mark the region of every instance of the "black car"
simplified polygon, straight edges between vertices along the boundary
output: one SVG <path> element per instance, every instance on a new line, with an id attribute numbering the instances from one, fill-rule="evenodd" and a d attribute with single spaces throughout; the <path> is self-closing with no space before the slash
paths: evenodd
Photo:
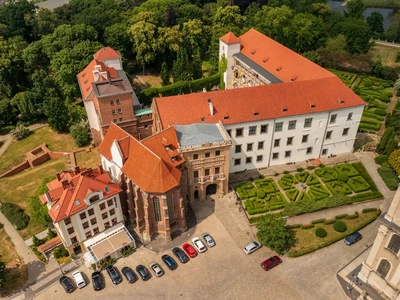
<path id="1" fill-rule="evenodd" d="M 70 279 L 66 276 L 62 276 L 59 280 L 59 282 L 67 293 L 69 293 L 73 292 L 74 288 L 74 286 L 72 284 Z"/>
<path id="2" fill-rule="evenodd" d="M 344 239 L 345 244 L 350 245 L 351 245 L 357 242 L 362 239 L 362 235 L 358 232 L 355 232 L 351 234 Z"/>
<path id="3" fill-rule="evenodd" d="M 134 272 L 130 267 L 123 267 L 121 271 L 124 276 L 125 276 L 126 280 L 130 283 L 135 283 L 133 282 L 137 281 L 137 277 Z"/>
<path id="4" fill-rule="evenodd" d="M 106 268 L 107 272 L 109 275 L 111 279 L 114 284 L 118 284 L 122 282 L 122 278 L 117 271 L 114 266 L 111 265 Z"/>
<path id="5" fill-rule="evenodd" d="M 149 272 L 146 267 L 142 265 L 138 265 L 136 268 L 137 273 L 138 273 L 141 278 L 141 279 L 145 281 L 151 278 L 151 276 Z"/>
<path id="6" fill-rule="evenodd" d="M 162 256 L 162 260 L 165 264 L 170 270 L 175 270 L 178 266 L 178 265 L 172 257 L 166 254 Z"/>
<path id="7" fill-rule="evenodd" d="M 189 261 L 189 257 L 185 254 L 183 250 L 177 247 L 176 247 L 172 249 L 173 254 L 178 258 L 181 263 L 187 263 Z"/>
<path id="8" fill-rule="evenodd" d="M 103 279 L 101 273 L 96 271 L 97 272 L 93 272 L 91 276 L 92 280 L 93 287 L 95 291 L 101 290 L 103 286 Z"/>

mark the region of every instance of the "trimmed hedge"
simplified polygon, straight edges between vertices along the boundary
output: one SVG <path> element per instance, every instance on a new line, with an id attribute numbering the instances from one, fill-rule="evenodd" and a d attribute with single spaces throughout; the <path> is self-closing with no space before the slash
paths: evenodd
<path id="1" fill-rule="evenodd" d="M 22 208 L 15 204 L 7 202 L 3 203 L 0 210 L 8 220 L 19 230 L 25 229 L 28 225 L 30 220 L 30 217 L 26 214 Z"/>
<path id="2" fill-rule="evenodd" d="M 324 223 L 324 224 L 328 225 L 332 224 L 336 222 L 336 219 L 327 219 L 329 220 L 325 220 Z"/>
<path id="3" fill-rule="evenodd" d="M 315 224 L 323 223 L 327 220 L 323 219 L 317 219 L 315 220 L 314 220 L 310 223 Z"/>
<path id="4" fill-rule="evenodd" d="M 315 170 L 315 174 L 319 177 L 321 178 L 324 183 L 336 180 L 337 178 L 337 174 L 334 170 L 333 168 L 325 167 L 323 168 L 322 168 Z"/>
<path id="5" fill-rule="evenodd" d="M 316 173 L 311 173 L 307 180 L 306 184 L 310 186 L 315 184 L 319 184 L 320 182 L 318 178 L 315 174 Z"/>
<path id="6" fill-rule="evenodd" d="M 306 171 L 300 171 L 300 172 L 295 174 L 296 179 L 300 182 L 305 183 L 310 173 Z M 301 169 L 303 168 L 298 168 Z"/>
<path id="7" fill-rule="evenodd" d="M 354 219 L 358 218 L 359 216 L 358 212 L 356 210 L 355 214 L 351 215 L 348 215 L 346 218 L 347 220 Z"/>
<path id="8" fill-rule="evenodd" d="M 383 198 L 383 195 L 379 192 L 375 192 L 369 191 L 371 192 L 367 192 L 355 195 L 350 197 L 354 203 L 356 202 L 360 202 L 368 200 Z"/>
<path id="9" fill-rule="evenodd" d="M 287 174 L 283 176 L 282 177 L 278 182 L 280 186 L 281 186 L 283 190 L 288 190 L 292 188 L 293 188 L 293 184 L 297 184 L 298 182 L 294 176 L 290 174 Z"/>
<path id="10" fill-rule="evenodd" d="M 382 165 L 382 163 L 387 163 L 389 158 L 389 155 L 381 155 L 374 158 L 376 164 Z"/>
<path id="11" fill-rule="evenodd" d="M 362 213 L 368 213 L 369 212 L 378 211 L 378 208 L 364 208 L 362 211 Z"/>
<path id="12" fill-rule="evenodd" d="M 310 200 L 310 198 L 306 192 L 305 191 L 301 191 L 299 197 L 298 196 L 297 201 L 308 200 Z"/>
<path id="13" fill-rule="evenodd" d="M 380 175 L 382 179 L 390 190 L 397 190 L 399 183 L 396 172 L 391 168 L 385 167 L 381 167 L 377 169 L 377 170 Z"/>
<path id="14" fill-rule="evenodd" d="M 262 199 L 265 198 L 266 192 L 261 189 L 257 191 L 257 197 Z"/>
<path id="15" fill-rule="evenodd" d="M 337 178 L 339 181 L 346 183 L 348 181 L 349 177 L 347 174 L 341 173 L 343 174 L 339 174 Z"/>
<path id="16" fill-rule="evenodd" d="M 340 181 L 332 181 L 334 182 L 330 182 L 326 183 L 326 186 L 333 195 L 339 194 L 346 195 L 353 193 L 349 186 L 345 183 Z"/>
<path id="17" fill-rule="evenodd" d="M 346 225 L 343 221 L 337 220 L 333 225 L 333 229 L 337 232 L 345 232 L 347 230 L 347 226 Z"/>
<path id="18" fill-rule="evenodd" d="M 295 224 L 291 225 L 286 225 L 286 228 L 293 229 L 297 228 L 301 228 L 302 226 L 302 224 Z"/>
<path id="19" fill-rule="evenodd" d="M 336 220 L 341 219 L 347 218 L 348 216 L 348 214 L 343 214 L 339 215 L 336 215 L 335 218 Z"/>
<path id="20" fill-rule="evenodd" d="M 357 176 L 350 178 L 347 183 L 348 185 L 354 192 L 358 193 L 369 190 L 371 187 L 364 179 L 362 176 Z"/>
<path id="21" fill-rule="evenodd" d="M 327 233 L 325 229 L 321 227 L 320 227 L 316 229 L 315 232 L 315 236 L 319 238 L 325 238 L 327 235 Z"/>
<path id="22" fill-rule="evenodd" d="M 322 184 L 318 183 L 320 184 L 315 184 L 311 186 L 310 187 L 309 191 L 307 192 L 310 198 L 314 200 L 320 200 L 329 197 L 330 195 L 329 193 Z"/>
<path id="23" fill-rule="evenodd" d="M 355 176 L 360 175 L 358 171 L 357 171 L 355 167 L 350 164 L 346 164 L 348 163 L 344 164 L 336 165 L 333 167 L 337 174 L 344 174 L 348 176 L 348 177 L 352 177 Z"/>
<path id="24" fill-rule="evenodd" d="M 371 191 L 375 192 L 379 192 L 379 191 L 374 182 L 366 170 L 362 163 L 358 162 L 359 163 L 355 163 L 351 164 L 371 187 Z"/>
<path id="25" fill-rule="evenodd" d="M 304 224 L 300 227 L 303 229 L 309 229 L 314 227 L 314 224 Z"/>
<path id="26" fill-rule="evenodd" d="M 296 189 L 290 189 L 292 190 L 288 190 L 285 192 L 288 197 L 290 201 L 295 201 L 297 196 L 299 193 L 300 192 Z"/>
<path id="27" fill-rule="evenodd" d="M 272 178 L 264 178 L 266 179 L 255 180 L 254 182 L 257 188 L 259 189 L 263 189 L 267 194 L 271 193 L 275 193 L 279 191 L 279 190 L 275 182 Z"/>

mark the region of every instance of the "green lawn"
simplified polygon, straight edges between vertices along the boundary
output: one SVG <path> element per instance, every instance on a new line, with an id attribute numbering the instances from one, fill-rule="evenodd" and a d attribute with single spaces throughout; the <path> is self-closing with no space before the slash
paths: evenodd
<path id="1" fill-rule="evenodd" d="M 373 60 L 378 60 L 380 59 L 385 66 L 393 67 L 398 66 L 400 65 L 400 63 L 396 63 L 396 57 L 398 52 L 400 52 L 400 49 L 392 47 L 380 45 L 375 45 L 369 50 L 368 54 L 371 54 Z"/>
<path id="2" fill-rule="evenodd" d="M 44 143 L 46 143 L 49 149 L 53 151 L 67 152 L 72 151 L 78 149 L 73 139 L 70 134 L 61 134 L 57 133 L 52 130 L 47 126 L 34 130 L 31 135 L 24 139 L 20 141 L 13 141 L 0 158 L 0 174 L 12 168 L 12 167 L 21 163 L 25 160 L 25 153 Z"/>
<path id="3" fill-rule="evenodd" d="M 100 164 L 101 163 L 100 156 L 97 150 L 97 148 L 93 148 L 90 152 L 83 151 L 81 152 L 75 153 L 76 164 L 80 167 L 82 168 L 86 167 L 87 168 L 96 168 L 98 164 Z"/>

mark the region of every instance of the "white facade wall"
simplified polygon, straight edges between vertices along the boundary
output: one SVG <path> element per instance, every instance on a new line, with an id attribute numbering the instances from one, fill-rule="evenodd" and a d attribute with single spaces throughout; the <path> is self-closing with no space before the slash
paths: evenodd
<path id="1" fill-rule="evenodd" d="M 122 64 L 121 59 L 118 58 L 116 59 L 103 60 L 102 62 L 108 67 L 111 67 L 117 70 L 122 70 Z"/>
<path id="2" fill-rule="evenodd" d="M 220 40 L 219 45 L 219 61 L 224 55 L 227 60 L 227 70 L 224 74 L 225 89 L 229 89 L 233 88 L 232 85 L 232 78 L 233 74 L 232 70 L 234 66 L 234 60 L 233 55 L 239 53 L 240 53 L 241 45 L 240 43 L 227 44 Z"/>
<path id="3" fill-rule="evenodd" d="M 264 168 L 275 165 L 279 165 L 298 162 L 329 155 L 352 152 L 355 138 L 357 132 L 363 109 L 363 107 L 355 107 L 326 112 L 300 115 L 267 120 L 233 124 L 229 125 L 224 125 L 225 129 L 231 134 L 232 142 L 232 146 L 230 154 L 230 173 L 243 171 L 247 170 Z M 256 126 L 256 134 L 249 136 L 249 131 L 252 126 Z M 282 122 L 282 131 L 275 131 L 276 123 Z M 243 128 L 243 136 L 237 138 L 236 133 L 239 128 Z M 267 133 L 260 133 L 262 124 L 268 126 Z M 305 127 L 305 120 L 312 118 L 311 127 Z M 330 123 L 330 118 L 332 114 L 337 114 L 335 123 Z M 295 129 L 289 129 L 289 125 L 290 121 L 295 121 Z M 327 131 L 332 131 L 331 139 L 325 139 Z M 241 145 L 241 151 L 236 154 L 236 145 Z M 258 142 L 263 142 L 263 149 L 258 149 Z M 252 151 L 247 151 L 247 144 L 252 144 Z M 349 128 L 347 135 L 343 136 L 343 129 Z M 251 163 L 246 162 L 246 157 L 252 157 Z M 235 159 L 240 159 L 240 164 L 235 164 Z M 351 120 L 347 120 L 350 113 L 353 113 Z M 288 145 L 288 138 L 292 138 L 292 143 Z M 279 140 L 279 145 L 275 147 L 275 140 Z M 326 153 L 322 155 L 322 149 L 327 149 Z M 257 156 L 261 156 L 261 160 L 257 161 Z M 274 153 L 278 153 L 278 157 L 274 157 Z M 286 154 L 290 154 L 286 158 Z M 303 136 L 306 136 L 303 141 Z"/>
<path id="4" fill-rule="evenodd" d="M 120 167 L 119 167 L 112 161 L 107 160 L 104 156 L 100 154 L 102 165 L 103 169 L 108 172 L 112 180 L 112 182 L 119 183 L 120 181 L 121 176 L 122 172 Z"/>
<path id="5" fill-rule="evenodd" d="M 92 101 L 83 101 L 86 110 L 89 123 L 90 127 L 98 131 L 100 131 L 100 122 L 95 109 L 94 102 Z"/>

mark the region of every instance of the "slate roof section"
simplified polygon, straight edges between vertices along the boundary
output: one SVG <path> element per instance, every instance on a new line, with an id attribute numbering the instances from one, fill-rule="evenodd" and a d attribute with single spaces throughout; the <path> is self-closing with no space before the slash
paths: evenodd
<path id="1" fill-rule="evenodd" d="M 219 127 L 215 124 L 209 124 L 196 123 L 188 125 L 175 125 L 175 130 L 181 147 L 186 147 L 191 146 L 202 145 L 206 143 L 222 142 L 225 140 L 221 132 Z"/>

